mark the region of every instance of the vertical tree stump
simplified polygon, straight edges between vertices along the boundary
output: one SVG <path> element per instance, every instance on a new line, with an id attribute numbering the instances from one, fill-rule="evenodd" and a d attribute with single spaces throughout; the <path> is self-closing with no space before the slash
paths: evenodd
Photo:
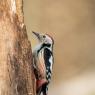
<path id="1" fill-rule="evenodd" d="M 0 95 L 35 95 L 33 73 L 32 70 L 32 54 L 30 42 L 29 43 L 27 35 L 26 30 L 26 26 L 24 25 L 22 5 L 22 0 L 0 0 Z"/>

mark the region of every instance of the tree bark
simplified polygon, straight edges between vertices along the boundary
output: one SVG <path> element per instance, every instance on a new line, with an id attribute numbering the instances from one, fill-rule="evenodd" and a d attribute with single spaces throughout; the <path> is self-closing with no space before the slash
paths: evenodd
<path id="1" fill-rule="evenodd" d="M 26 26 L 24 24 L 23 14 L 22 3 L 24 1 L 20 0 L 0 0 L 0 95 L 35 95 L 35 86 L 34 88 L 35 82 L 34 75 L 32 69 L 33 71 L 32 64 L 32 54 L 30 42 L 29 43 L 26 31 Z"/>

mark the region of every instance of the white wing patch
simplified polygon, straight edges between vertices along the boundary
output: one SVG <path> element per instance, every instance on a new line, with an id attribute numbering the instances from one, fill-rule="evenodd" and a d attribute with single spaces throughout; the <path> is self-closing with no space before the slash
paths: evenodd
<path id="1" fill-rule="evenodd" d="M 50 69 L 52 72 L 53 64 L 53 57 L 51 56 L 49 60 L 50 64 L 51 63 Z"/>

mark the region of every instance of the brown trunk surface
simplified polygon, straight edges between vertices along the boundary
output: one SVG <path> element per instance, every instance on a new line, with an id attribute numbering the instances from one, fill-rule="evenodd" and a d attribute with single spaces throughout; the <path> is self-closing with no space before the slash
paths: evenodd
<path id="1" fill-rule="evenodd" d="M 24 24 L 22 8 L 22 0 L 0 0 L 0 95 L 35 95 L 34 83 L 34 79 L 32 69 L 32 54 L 30 42 L 29 43 L 26 31 L 26 26 Z"/>

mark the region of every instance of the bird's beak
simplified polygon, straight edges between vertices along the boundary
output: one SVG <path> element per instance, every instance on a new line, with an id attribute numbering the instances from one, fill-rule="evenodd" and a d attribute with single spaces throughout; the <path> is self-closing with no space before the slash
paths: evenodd
<path id="1" fill-rule="evenodd" d="M 39 33 L 32 31 L 32 32 L 38 39 L 39 41 L 41 39 L 41 35 Z"/>

